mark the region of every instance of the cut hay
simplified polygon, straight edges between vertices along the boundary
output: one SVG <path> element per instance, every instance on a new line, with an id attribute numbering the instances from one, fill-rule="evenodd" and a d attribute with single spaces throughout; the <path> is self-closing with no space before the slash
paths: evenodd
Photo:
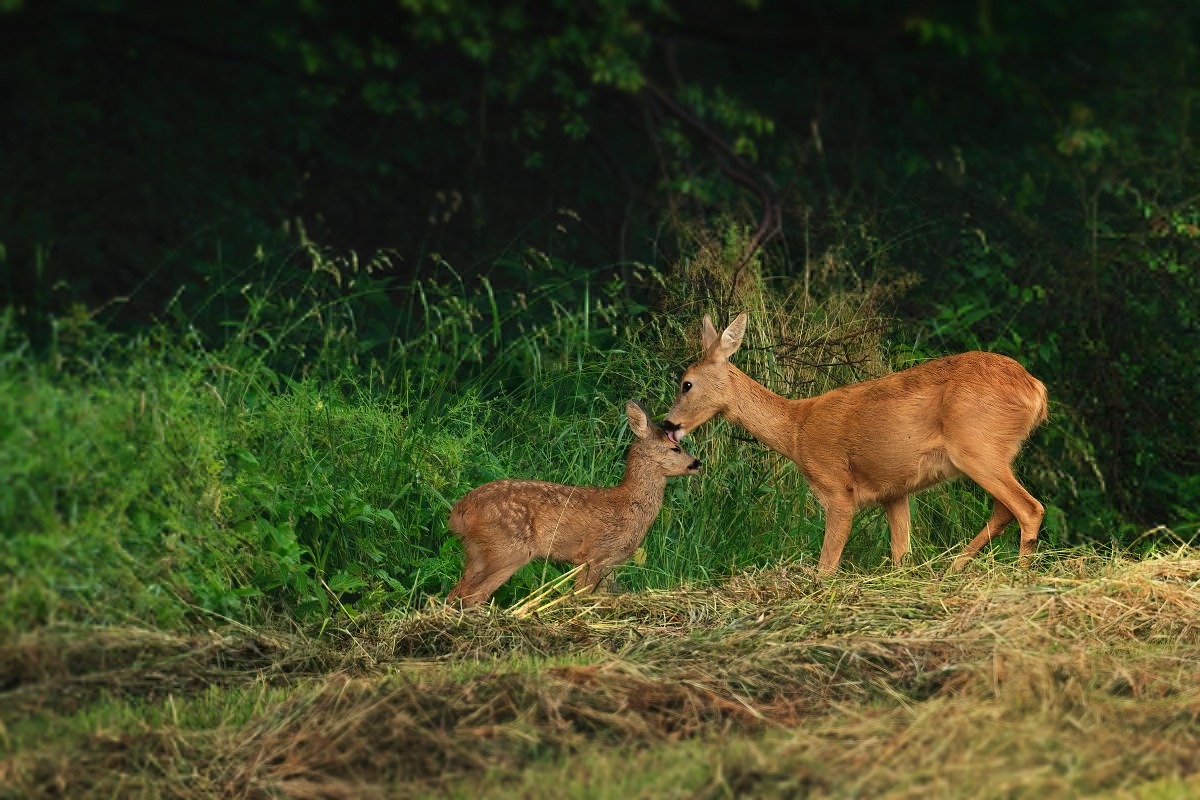
<path id="1" fill-rule="evenodd" d="M 81 649 L 105 663 L 89 670 L 79 657 L 32 655 L 53 638 L 32 637 L 0 652 L 7 683 L 3 721 L 12 728 L 19 716 L 76 706 L 30 703 L 60 687 L 97 686 L 154 701 L 146 686 L 159 680 L 178 698 L 206 687 L 269 683 L 293 688 L 240 725 L 91 732 L 68 753 L 32 743 L 0 761 L 0 778 L 28 794 L 100 795 L 137 786 L 139 794 L 182 797 L 350 797 L 445 790 L 483 779 L 517 787 L 517 776 L 532 767 L 607 751 L 626 753 L 698 740 L 722 753 L 724 736 L 747 737 L 737 764 L 697 777 L 696 793 L 786 795 L 803 775 L 804 790 L 818 796 L 1001 796 L 1113 791 L 1200 772 L 1200 552 L 1183 549 L 1166 557 L 1136 561 L 1087 555 L 1044 556 L 1034 572 L 980 565 L 948 579 L 917 568 L 817 581 L 795 565 L 744 574 L 711 590 L 569 597 L 549 592 L 511 611 L 485 607 L 465 612 L 439 604 L 403 617 L 363 619 L 318 641 L 292 634 L 231 634 L 191 639 L 131 633 L 124 647 Z M 104 641 L 120 640 L 123 632 L 107 630 Z"/>

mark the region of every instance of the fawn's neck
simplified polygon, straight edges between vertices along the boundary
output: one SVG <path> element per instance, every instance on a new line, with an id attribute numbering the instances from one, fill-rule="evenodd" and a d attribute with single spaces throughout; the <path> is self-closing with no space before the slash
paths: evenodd
<path id="1" fill-rule="evenodd" d="M 771 391 L 731 365 L 731 399 L 723 415 L 730 421 L 739 425 L 766 446 L 797 461 L 801 449 L 799 439 L 804 421 L 808 415 L 810 400 L 791 400 Z"/>
<path id="2" fill-rule="evenodd" d="M 662 505 L 667 479 L 656 466 L 639 457 L 636 446 L 630 448 L 622 481 L 613 491 L 619 495 L 626 504 L 639 513 L 648 515 L 652 518 L 657 515 Z"/>

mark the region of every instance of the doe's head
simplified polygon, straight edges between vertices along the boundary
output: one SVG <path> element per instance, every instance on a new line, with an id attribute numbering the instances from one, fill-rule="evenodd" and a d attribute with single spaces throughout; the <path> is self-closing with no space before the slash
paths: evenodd
<path id="1" fill-rule="evenodd" d="M 637 439 L 633 446 L 638 449 L 638 457 L 651 463 L 665 476 L 681 476 L 695 474 L 700 471 L 702 465 L 700 461 L 682 448 L 677 441 L 672 440 L 663 429 L 654 423 L 645 408 L 638 401 L 631 400 L 627 402 L 626 411 L 630 427 Z"/>
<path id="2" fill-rule="evenodd" d="M 726 411 L 733 399 L 731 375 L 734 368 L 727 359 L 741 346 L 746 327 L 747 315 L 744 311 L 736 317 L 722 333 L 717 332 L 709 315 L 703 318 L 702 338 L 703 356 L 687 369 L 681 379 L 678 393 L 674 403 L 664 419 L 663 428 L 676 444 L 685 436 L 711 418 Z"/>

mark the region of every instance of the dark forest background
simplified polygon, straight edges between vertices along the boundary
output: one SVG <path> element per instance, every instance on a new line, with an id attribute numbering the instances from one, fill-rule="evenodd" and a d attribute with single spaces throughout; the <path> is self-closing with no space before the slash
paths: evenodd
<path id="1" fill-rule="evenodd" d="M 976 347 L 1013 354 L 1050 387 L 1061 438 L 1070 440 L 1072 485 L 1055 486 L 1057 505 L 1106 522 L 1106 536 L 1130 540 L 1153 526 L 1195 527 L 1200 496 L 1198 465 L 1200 182 L 1193 115 L 1200 110 L 1200 5 L 1182 0 L 1154 0 L 721 2 L 610 0 L 494 3 L 476 0 L 266 1 L 2 0 L 0 10 L 0 285 L 12 322 L 36 353 L 52 348 L 72 318 L 130 334 L 177 316 L 200 335 L 217 338 L 250 301 L 242 290 L 268 266 L 286 296 L 289 274 L 311 274 L 317 251 L 369 265 L 359 283 L 387 288 L 365 313 L 383 341 L 427 312 L 411 287 L 448 277 L 518 299 L 552 282 L 570 305 L 582 286 L 612 286 L 634 314 L 675 315 L 691 327 L 702 311 L 735 314 L 736 285 L 752 260 L 761 278 L 825 294 L 886 285 L 881 311 L 892 344 L 927 355 Z M 720 275 L 682 269 L 715 242 L 727 261 Z"/>

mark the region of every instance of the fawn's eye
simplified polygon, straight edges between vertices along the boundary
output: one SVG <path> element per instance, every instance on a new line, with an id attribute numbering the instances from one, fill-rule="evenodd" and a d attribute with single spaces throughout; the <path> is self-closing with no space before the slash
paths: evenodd
<path id="1" fill-rule="evenodd" d="M 673 449 L 672 447 L 672 452 L 679 453 L 683 452 L 682 451 L 680 447 L 674 447 Z"/>
<path id="2" fill-rule="evenodd" d="M 682 384 L 682 392 L 685 393 L 689 391 L 693 385 L 690 381 L 684 381 Z"/>

